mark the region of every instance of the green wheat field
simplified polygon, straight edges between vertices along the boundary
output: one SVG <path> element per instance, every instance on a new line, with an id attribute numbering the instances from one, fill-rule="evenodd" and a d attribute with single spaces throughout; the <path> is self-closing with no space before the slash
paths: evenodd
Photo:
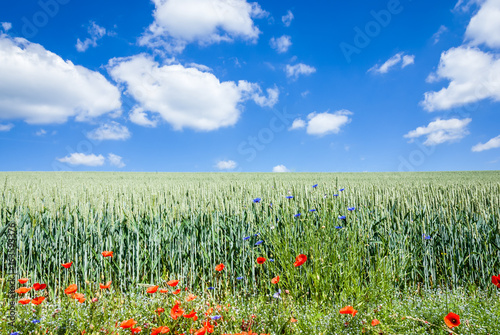
<path id="1" fill-rule="evenodd" d="M 492 277 L 500 274 L 500 171 L 479 172 L 363 173 L 210 173 L 0 172 L 1 205 L 0 243 L 2 263 L 0 285 L 1 333 L 49 334 L 129 334 L 130 330 L 115 325 L 133 317 L 141 327 L 140 334 L 151 334 L 154 327 L 168 326 L 172 334 L 199 330 L 208 318 L 214 327 L 214 334 L 245 333 L 250 319 L 252 331 L 258 334 L 500 334 L 500 289 L 492 284 Z M 18 319 L 14 330 L 8 327 L 7 234 L 7 222 L 17 224 L 17 278 L 30 278 L 26 286 L 46 282 L 45 301 L 38 306 L 17 304 Z M 176 300 L 183 300 L 189 292 L 199 297 L 187 308 L 199 311 L 199 320 L 173 320 L 167 315 Z M 166 281 L 179 279 L 180 294 L 147 294 L 145 288 L 155 285 L 168 288 Z M 82 304 L 67 297 L 63 291 L 69 284 L 76 284 L 87 300 Z M 450 311 L 460 316 L 461 325 L 451 328 L 442 320 Z M 338 310 L 349 305 L 358 311 L 355 316 L 340 314 Z M 298 254 L 307 255 L 307 262 L 298 268 L 293 265 Z M 204 315 L 208 306 L 226 306 L 217 313 Z M 103 293 L 98 284 L 112 281 L 111 289 Z M 165 309 L 165 319 L 154 311 L 161 307 Z M 222 272 L 213 270 L 220 262 L 226 266 Z M 113 251 L 113 257 L 103 258 L 102 251 Z M 256 264 L 256 257 L 266 257 L 265 264 Z M 281 277 L 277 285 L 269 281 L 276 276 Z M 32 291 L 25 295 L 32 299 L 38 292 Z M 70 270 L 60 266 L 73 261 Z M 371 326 L 375 318 L 381 323 Z M 209 319 L 216 314 L 222 318 Z"/>

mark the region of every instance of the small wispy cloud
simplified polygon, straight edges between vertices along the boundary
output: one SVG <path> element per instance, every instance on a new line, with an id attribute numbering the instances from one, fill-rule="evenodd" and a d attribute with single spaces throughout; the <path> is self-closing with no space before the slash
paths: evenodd
<path id="1" fill-rule="evenodd" d="M 294 18 L 294 16 L 290 9 L 287 13 L 287 14 L 283 16 L 282 17 L 282 21 L 285 26 L 288 27 L 290 26 L 292 21 Z"/>
<path id="2" fill-rule="evenodd" d="M 409 65 L 414 63 L 415 59 L 415 55 L 406 55 L 402 52 L 396 54 L 390 58 L 381 65 L 377 64 L 368 70 L 368 72 L 373 72 L 379 74 L 384 74 L 388 72 L 397 65 L 401 63 L 401 68 L 404 68 Z"/>
<path id="3" fill-rule="evenodd" d="M 226 160 L 228 161 L 221 161 L 217 162 L 216 167 L 217 169 L 222 170 L 231 170 L 236 168 L 237 167 L 237 163 L 235 161 L 231 160 Z"/>
<path id="4" fill-rule="evenodd" d="M 278 165 L 273 167 L 272 172 L 277 173 L 281 173 L 290 172 L 290 171 L 286 166 L 282 165 Z"/>
<path id="5" fill-rule="evenodd" d="M 96 24 L 95 22 L 91 21 L 88 28 L 88 33 L 91 35 L 83 41 L 81 41 L 78 37 L 77 41 L 76 46 L 77 51 L 81 52 L 85 52 L 90 46 L 97 47 L 97 41 L 106 35 L 106 29 Z"/>
<path id="6" fill-rule="evenodd" d="M 302 63 L 297 63 L 299 64 L 291 65 L 287 64 L 285 70 L 286 74 L 288 78 L 299 79 L 297 78 L 301 75 L 309 75 L 316 72 L 316 68 L 313 67 Z"/>
<path id="7" fill-rule="evenodd" d="M 278 38 L 272 37 L 270 41 L 270 46 L 274 49 L 279 53 L 283 53 L 287 52 L 289 48 L 292 44 L 291 41 L 291 37 L 287 35 L 284 35 Z"/>
<path id="8" fill-rule="evenodd" d="M 120 168 L 126 167 L 122 157 L 112 153 L 109 153 L 108 156 L 108 160 L 111 165 Z"/>
<path id="9" fill-rule="evenodd" d="M 12 123 L 7 123 L 9 124 L 0 124 L 0 132 L 6 132 L 11 130 L 14 126 Z"/>
<path id="10" fill-rule="evenodd" d="M 473 146 L 471 150 L 474 152 L 480 152 L 496 148 L 500 148 L 500 135 L 491 139 L 485 143 L 480 143 L 474 146 Z"/>
<path id="11" fill-rule="evenodd" d="M 71 154 L 67 156 L 62 158 L 58 158 L 57 160 L 63 163 L 67 163 L 73 165 L 97 166 L 101 166 L 104 165 L 105 161 L 105 157 L 101 155 L 90 154 L 76 153 L 71 153 Z"/>

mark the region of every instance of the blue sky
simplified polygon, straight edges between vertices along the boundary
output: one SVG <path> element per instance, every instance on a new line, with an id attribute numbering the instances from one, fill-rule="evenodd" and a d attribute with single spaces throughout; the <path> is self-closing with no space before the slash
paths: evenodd
<path id="1" fill-rule="evenodd" d="M 322 1 L 164 0 L 123 2 L 115 0 L 98 1 L 43 0 L 1 3 L 0 19 L 0 171 L 171 171 L 316 172 L 500 170 L 500 0 L 444 1 Z"/>

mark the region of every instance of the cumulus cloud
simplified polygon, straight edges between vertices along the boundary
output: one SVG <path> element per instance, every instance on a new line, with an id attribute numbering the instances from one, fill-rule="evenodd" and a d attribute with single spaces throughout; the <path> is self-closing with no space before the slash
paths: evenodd
<path id="1" fill-rule="evenodd" d="M 129 117 L 130 121 L 136 124 L 146 127 L 153 127 L 153 128 L 157 126 L 157 120 L 151 120 L 146 113 L 143 108 L 137 106 L 130 112 Z"/>
<path id="2" fill-rule="evenodd" d="M 278 165 L 274 167 L 273 168 L 272 172 L 279 173 L 290 172 L 290 170 L 283 165 Z"/>
<path id="3" fill-rule="evenodd" d="M 292 21 L 294 18 L 294 16 L 290 9 L 287 13 L 287 14 L 283 16 L 282 17 L 282 21 L 285 26 L 288 27 L 290 26 Z"/>
<path id="4" fill-rule="evenodd" d="M 125 140 L 131 137 L 130 132 L 127 127 L 113 121 L 109 123 L 103 124 L 98 128 L 88 133 L 87 136 L 90 139 L 103 141 L 101 140 Z"/>
<path id="5" fill-rule="evenodd" d="M 140 44 L 152 47 L 163 47 L 171 52 L 181 52 L 188 43 L 197 42 L 203 45 L 227 41 L 233 41 L 236 37 L 247 41 L 256 42 L 261 31 L 255 26 L 253 19 L 265 17 L 269 14 L 255 2 L 249 3 L 245 0 L 152 0 L 156 7 L 153 13 L 154 21 L 139 41 Z"/>
<path id="6" fill-rule="evenodd" d="M 279 53 L 283 53 L 287 52 L 289 48 L 292 44 L 291 41 L 291 37 L 287 35 L 284 35 L 278 38 L 272 37 L 270 41 L 270 46 L 274 49 Z"/>
<path id="7" fill-rule="evenodd" d="M 467 125 L 471 122 L 470 118 L 460 120 L 455 118 L 453 119 L 444 120 L 438 119 L 431 122 L 426 126 L 415 129 L 404 135 L 405 138 L 409 138 L 411 143 L 416 138 L 423 136 L 426 136 L 426 141 L 422 144 L 429 146 L 431 146 L 447 142 L 454 142 L 459 140 L 468 135 Z"/>
<path id="8" fill-rule="evenodd" d="M 41 45 L 33 43 L 21 38 L 12 38 L 0 33 L 0 98 L 0 119 L 21 119 L 31 124 L 65 123 L 69 117 L 74 117 L 78 121 L 85 121 L 109 113 L 115 113 L 121 106 L 119 90 L 105 79 L 99 72 L 92 71 L 84 67 L 76 65 L 69 61 L 65 61 L 57 55 L 45 49 Z"/>
<path id="9" fill-rule="evenodd" d="M 116 167 L 121 168 L 125 167 L 125 163 L 122 161 L 122 157 L 112 153 L 109 153 L 108 156 L 108 160 L 111 165 Z"/>
<path id="10" fill-rule="evenodd" d="M 8 32 L 12 27 L 12 24 L 9 22 L 0 22 L 0 24 L 4 32 Z"/>
<path id="11" fill-rule="evenodd" d="M 380 74 L 384 74 L 388 72 L 397 65 L 401 63 L 401 68 L 404 68 L 409 65 L 414 63 L 415 56 L 413 55 L 406 55 L 402 52 L 401 52 L 394 55 L 381 65 L 376 64 L 371 68 L 367 71 L 370 72 L 374 72 Z"/>
<path id="12" fill-rule="evenodd" d="M 104 165 L 105 161 L 105 157 L 101 155 L 96 156 L 95 154 L 88 154 L 88 155 L 81 153 L 74 153 L 62 158 L 58 158 L 57 160 L 63 163 L 67 163 L 73 165 L 97 166 L 101 166 Z"/>
<path id="13" fill-rule="evenodd" d="M 461 106 L 481 100 L 489 98 L 495 101 L 500 101 L 500 60 L 498 56 L 493 54 L 484 52 L 474 47 L 459 47 L 448 50 L 442 53 L 439 65 L 437 71 L 428 77 L 428 82 L 432 82 L 442 79 L 446 79 L 450 81 L 449 86 L 436 92 L 426 92 L 422 104 L 427 111 L 444 110 Z"/>
<path id="14" fill-rule="evenodd" d="M 301 75 L 309 75 L 316 72 L 316 70 L 314 67 L 301 63 L 293 65 L 291 65 L 287 64 L 285 70 L 287 77 L 291 78 L 296 79 Z"/>
<path id="15" fill-rule="evenodd" d="M 294 130 L 298 129 L 305 128 L 306 124 L 307 123 L 303 120 L 299 118 L 300 119 L 295 119 L 292 124 L 289 130 Z"/>
<path id="16" fill-rule="evenodd" d="M 231 170 L 237 167 L 237 163 L 235 161 L 231 160 L 226 160 L 228 161 L 221 161 L 217 162 L 216 167 L 217 169 L 222 170 Z"/>
<path id="17" fill-rule="evenodd" d="M 486 0 L 481 6 L 479 10 L 471 19 L 466 30 L 465 37 L 472 45 L 479 45 L 483 44 L 494 49 L 500 47 L 500 0 Z"/>
<path id="18" fill-rule="evenodd" d="M 94 22 L 91 21 L 89 26 L 88 28 L 88 32 L 90 35 L 90 37 L 86 39 L 82 42 L 78 37 L 76 47 L 77 51 L 81 52 L 85 52 L 90 46 L 97 47 L 97 41 L 106 35 L 106 29 L 98 25 Z"/>
<path id="19" fill-rule="evenodd" d="M 480 143 L 472 147 L 472 151 L 475 152 L 479 152 L 496 148 L 500 148 L 500 135 L 496 137 L 491 139 L 487 142 L 483 144 L 484 143 Z"/>
<path id="20" fill-rule="evenodd" d="M 320 113 L 313 112 L 308 115 L 308 120 L 306 132 L 311 135 L 323 136 L 329 134 L 335 134 L 339 133 L 342 127 L 347 124 L 351 122 L 351 118 L 349 116 L 353 114 L 353 113 L 347 110 L 340 110 L 333 113 L 326 112 Z"/>
<path id="21" fill-rule="evenodd" d="M 12 123 L 7 123 L 9 124 L 0 124 L 0 132 L 6 132 L 11 130 L 14 126 Z"/>
<path id="22" fill-rule="evenodd" d="M 137 101 L 139 108 L 132 112 L 130 117 L 135 123 L 152 126 L 154 121 L 148 122 L 144 111 L 154 113 L 173 126 L 175 130 L 189 128 L 201 131 L 210 131 L 234 125 L 238 120 L 241 113 L 241 103 L 250 99 L 261 106 L 273 106 L 278 100 L 278 88 L 267 89 L 268 97 L 261 96 L 262 91 L 259 85 L 241 80 L 237 83 L 232 81 L 221 82 L 214 74 L 201 71 L 196 68 L 185 67 L 179 64 L 165 65 L 161 66 L 148 56 L 142 54 L 131 57 L 111 59 L 108 70 L 113 79 L 126 86 L 127 93 Z"/>

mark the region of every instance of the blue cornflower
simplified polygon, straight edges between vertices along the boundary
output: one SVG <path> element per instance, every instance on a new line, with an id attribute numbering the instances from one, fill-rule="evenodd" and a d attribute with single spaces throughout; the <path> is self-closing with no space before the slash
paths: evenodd
<path id="1" fill-rule="evenodd" d="M 261 234 L 259 233 L 257 233 L 254 235 L 256 237 Z"/>
<path id="2" fill-rule="evenodd" d="M 311 187 L 315 188 L 319 185 L 317 184 L 316 184 Z"/>
<path id="3" fill-rule="evenodd" d="M 216 316 L 212 316 L 212 320 L 217 320 L 221 318 L 221 316 L 219 315 L 214 315 Z"/>
<path id="4" fill-rule="evenodd" d="M 268 261 L 273 262 L 274 262 L 274 259 L 268 259 Z"/>
<path id="5" fill-rule="evenodd" d="M 261 200 L 261 198 L 256 198 L 254 199 L 253 200 L 254 203 L 259 203 Z"/>
<path id="6" fill-rule="evenodd" d="M 346 219 L 346 216 L 338 216 L 338 219 L 342 219 L 340 220 Z"/>
<path id="7" fill-rule="evenodd" d="M 212 287 L 208 287 L 209 290 L 214 290 L 216 288 Z"/>
<path id="8" fill-rule="evenodd" d="M 334 197 L 338 197 L 340 195 L 338 194 L 333 194 Z"/>
<path id="9" fill-rule="evenodd" d="M 429 235 L 423 234 L 423 238 L 427 240 L 431 239 L 431 236 Z"/>
<path id="10" fill-rule="evenodd" d="M 286 196 L 287 199 L 293 199 L 293 196 L 289 195 L 291 196 Z"/>
<path id="11" fill-rule="evenodd" d="M 340 226 L 337 226 L 334 228 L 338 229 L 342 229 L 344 227 Z"/>
<path id="12" fill-rule="evenodd" d="M 256 241 L 255 246 L 257 246 L 263 243 L 265 241 L 261 240 L 257 242 Z"/>
<path id="13" fill-rule="evenodd" d="M 309 211 L 311 212 L 315 212 L 317 210 L 315 209 L 310 209 Z"/>
<path id="14" fill-rule="evenodd" d="M 245 237 L 242 239 L 246 240 L 250 239 L 250 236 L 246 236 L 248 237 Z"/>
<path id="15" fill-rule="evenodd" d="M 273 205 L 274 204 L 270 203 L 269 207 L 272 207 Z"/>
<path id="16" fill-rule="evenodd" d="M 238 280 L 241 280 L 245 277 L 240 276 L 240 277 L 235 278 Z"/>
<path id="17" fill-rule="evenodd" d="M 278 292 L 276 292 L 273 296 L 273 298 L 280 299 L 281 289 L 279 289 Z"/>
<path id="18" fill-rule="evenodd" d="M 9 335 L 20 335 L 20 332 L 16 331 L 17 332 L 13 332 Z"/>
<path id="19" fill-rule="evenodd" d="M 298 213 L 294 215 L 294 217 L 298 217 L 302 214 L 300 213 Z"/>
<path id="20" fill-rule="evenodd" d="M 338 190 L 341 192 L 345 190 L 343 187 L 342 189 Z"/>
<path id="21" fill-rule="evenodd" d="M 352 207 L 348 208 L 348 211 L 352 211 L 355 210 L 355 207 Z"/>
<path id="22" fill-rule="evenodd" d="M 40 323 L 40 320 L 35 319 L 31 321 L 33 324 L 37 324 Z"/>

